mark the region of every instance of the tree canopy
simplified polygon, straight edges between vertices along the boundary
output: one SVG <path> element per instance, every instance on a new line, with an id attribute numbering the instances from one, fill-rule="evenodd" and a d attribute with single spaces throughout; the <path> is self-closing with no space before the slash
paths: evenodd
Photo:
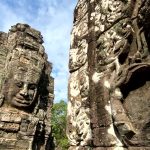
<path id="1" fill-rule="evenodd" d="M 63 150 L 67 150 L 68 148 L 68 140 L 66 134 L 66 124 L 67 108 L 67 103 L 65 101 L 61 100 L 59 103 L 55 103 L 52 108 L 52 120 L 51 118 L 52 124 L 52 129 L 53 135 L 56 141 L 56 146 Z"/>

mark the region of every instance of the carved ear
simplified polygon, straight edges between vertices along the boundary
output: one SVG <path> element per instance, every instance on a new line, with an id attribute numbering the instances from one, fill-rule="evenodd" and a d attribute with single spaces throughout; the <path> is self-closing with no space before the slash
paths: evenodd
<path id="1" fill-rule="evenodd" d="M 0 94 L 0 108 L 3 104 L 4 100 L 4 95 L 2 94 Z"/>

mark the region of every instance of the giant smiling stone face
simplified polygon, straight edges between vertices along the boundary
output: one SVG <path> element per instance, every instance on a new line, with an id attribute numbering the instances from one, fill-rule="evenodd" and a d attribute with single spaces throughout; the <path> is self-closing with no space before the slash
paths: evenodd
<path id="1" fill-rule="evenodd" d="M 32 105 L 35 100 L 37 93 L 37 83 L 33 82 L 31 82 L 23 80 L 11 80 L 10 85 L 8 91 L 8 92 L 5 96 L 6 100 L 7 98 L 8 103 L 14 106 L 21 107 L 27 107 Z"/>
<path id="2" fill-rule="evenodd" d="M 6 80 L 5 84 L 4 85 L 3 94 L 5 98 L 6 103 L 9 105 L 16 107 L 23 107 L 21 108 L 29 107 L 36 101 L 37 97 L 38 90 L 38 86 L 40 75 L 38 74 L 36 74 L 36 72 L 30 68 L 20 67 L 19 68 L 17 71 L 11 72 L 10 76 Z"/>

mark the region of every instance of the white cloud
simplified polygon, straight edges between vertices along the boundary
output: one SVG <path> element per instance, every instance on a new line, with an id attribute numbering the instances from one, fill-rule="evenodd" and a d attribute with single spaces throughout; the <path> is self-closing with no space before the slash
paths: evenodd
<path id="1" fill-rule="evenodd" d="M 48 55 L 48 59 L 53 63 L 53 70 L 52 75 L 54 76 L 55 80 L 55 101 L 59 101 L 59 100 L 63 99 L 67 100 L 68 72 L 68 61 L 70 42 L 70 34 L 72 26 L 73 10 L 75 6 L 76 2 L 76 0 L 36 0 L 36 4 L 34 0 L 17 0 L 15 1 L 11 0 L 7 0 L 0 3 L 0 11 L 1 9 L 0 18 L 1 18 L 0 25 L 0 31 L 8 32 L 8 29 L 13 25 L 19 22 L 24 23 L 26 23 L 40 31 L 42 33 L 45 43 L 44 42 L 45 49 Z"/>

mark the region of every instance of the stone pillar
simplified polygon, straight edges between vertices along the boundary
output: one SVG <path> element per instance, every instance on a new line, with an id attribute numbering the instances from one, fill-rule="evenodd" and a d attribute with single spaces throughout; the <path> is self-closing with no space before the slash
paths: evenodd
<path id="1" fill-rule="evenodd" d="M 150 123 L 150 111 L 149 107 L 150 103 L 149 98 L 150 79 L 149 75 L 150 71 L 149 40 L 150 33 L 149 29 L 150 21 L 149 17 L 150 1 L 148 0 L 128 0 L 124 1 L 120 0 L 79 0 L 74 11 L 74 23 L 71 36 L 71 42 L 69 68 L 70 72 L 69 87 L 68 118 L 68 126 L 67 133 L 70 144 L 70 150 L 78 149 L 87 150 L 93 149 L 96 150 L 124 150 L 128 149 L 132 150 L 137 149 L 144 149 L 148 150 L 150 147 L 149 137 L 150 133 L 149 127 Z"/>
<path id="2" fill-rule="evenodd" d="M 13 26 L 12 26 L 8 34 L 4 33 L 0 33 L 0 80 L 1 78 L 0 87 L 1 85 L 0 92 L 0 144 L 0 150 L 6 150 L 10 149 L 15 150 L 49 150 L 51 147 L 51 127 L 50 123 L 51 117 L 51 109 L 53 101 L 54 95 L 53 91 L 54 87 L 54 79 L 50 75 L 52 68 L 52 64 L 47 61 L 47 56 L 45 52 L 44 48 L 42 44 L 43 40 L 40 32 L 32 28 L 26 24 L 21 24 L 19 23 Z"/>

